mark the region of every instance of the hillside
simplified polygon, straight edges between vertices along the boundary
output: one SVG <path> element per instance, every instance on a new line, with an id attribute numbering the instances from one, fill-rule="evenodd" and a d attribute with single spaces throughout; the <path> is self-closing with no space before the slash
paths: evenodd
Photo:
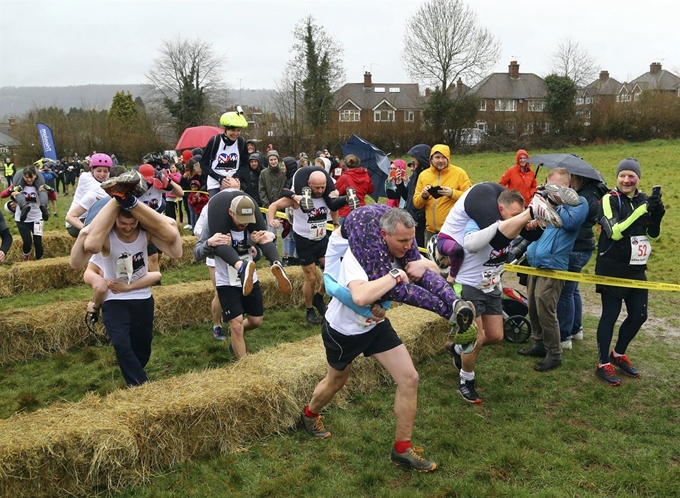
<path id="1" fill-rule="evenodd" d="M 46 107 L 53 106 L 62 108 L 68 111 L 72 107 L 81 108 L 108 109 L 116 92 L 121 91 L 130 92 L 134 98 L 140 96 L 143 100 L 147 100 L 149 85 L 86 85 L 62 87 L 0 87 L 0 121 L 6 122 L 8 117 L 19 117 L 28 111 L 36 107 Z M 240 94 L 241 105 L 262 106 L 273 92 L 273 90 L 262 89 L 258 90 L 243 89 L 239 90 L 231 90 L 229 94 L 230 100 L 238 99 Z"/>

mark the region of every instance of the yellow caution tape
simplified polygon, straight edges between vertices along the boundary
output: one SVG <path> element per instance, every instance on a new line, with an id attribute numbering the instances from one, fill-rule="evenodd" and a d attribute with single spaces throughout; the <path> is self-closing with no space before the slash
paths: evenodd
<path id="1" fill-rule="evenodd" d="M 621 287 L 666 291 L 680 291 L 680 285 L 667 283 L 645 281 L 579 273 L 558 270 L 540 269 L 525 266 L 510 264 L 505 264 L 504 269 L 508 271 L 549 278 L 587 283 Z"/>

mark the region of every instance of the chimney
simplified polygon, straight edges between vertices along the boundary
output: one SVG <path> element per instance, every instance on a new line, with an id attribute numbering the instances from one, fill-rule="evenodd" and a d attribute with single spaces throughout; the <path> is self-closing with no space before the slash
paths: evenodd
<path id="1" fill-rule="evenodd" d="M 371 88 L 372 84 L 372 76 L 370 72 L 368 71 L 367 70 L 364 74 L 364 85 L 363 83 L 364 88 Z"/>
<path id="2" fill-rule="evenodd" d="M 10 117 L 8 120 L 9 127 L 10 131 L 10 135 L 12 133 L 14 133 L 16 125 L 16 120 L 14 117 Z"/>
<path id="3" fill-rule="evenodd" d="M 609 72 L 606 70 L 602 70 L 600 73 L 599 80 L 601 81 L 605 81 L 609 79 Z"/>
<path id="4" fill-rule="evenodd" d="M 657 62 L 653 62 L 650 66 L 650 74 L 657 74 L 661 72 L 662 67 L 661 63 Z"/>
<path id="5" fill-rule="evenodd" d="M 515 79 L 519 78 L 519 64 L 515 61 L 511 61 L 509 66 L 509 74 L 511 78 Z"/>
<path id="6" fill-rule="evenodd" d="M 464 86 L 461 77 L 459 77 L 456 84 L 457 92 L 459 96 L 462 95 L 462 94 L 464 90 Z"/>
<path id="7" fill-rule="evenodd" d="M 431 89 L 428 87 L 426 87 L 425 90 L 425 97 L 429 97 L 431 93 Z"/>

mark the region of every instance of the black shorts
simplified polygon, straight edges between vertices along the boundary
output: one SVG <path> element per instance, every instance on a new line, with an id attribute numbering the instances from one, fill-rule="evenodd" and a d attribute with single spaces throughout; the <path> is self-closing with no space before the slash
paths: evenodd
<path id="1" fill-rule="evenodd" d="M 243 291 L 241 286 L 219 286 L 216 288 L 222 311 L 222 316 L 225 323 L 245 313 L 249 316 L 258 317 L 263 316 L 263 298 L 259 281 L 254 283 L 251 293 L 247 296 L 242 295 Z"/>
<path id="2" fill-rule="evenodd" d="M 342 371 L 357 357 L 363 353 L 365 357 L 391 350 L 403 343 L 396 332 L 392 327 L 388 319 L 386 319 L 364 334 L 347 336 L 335 331 L 325 320 L 322 325 L 322 337 L 326 352 L 327 361 L 330 366 L 337 370 Z"/>
<path id="3" fill-rule="evenodd" d="M 474 304 L 475 310 L 477 316 L 490 315 L 502 315 L 502 298 L 500 290 L 495 290 L 490 293 L 485 293 L 475 287 L 462 284 L 461 298 Z"/>
<path id="4" fill-rule="evenodd" d="M 329 236 L 327 232 L 323 239 L 313 241 L 303 237 L 298 234 L 293 232 L 297 254 L 302 266 L 307 266 L 315 263 L 325 257 Z"/>

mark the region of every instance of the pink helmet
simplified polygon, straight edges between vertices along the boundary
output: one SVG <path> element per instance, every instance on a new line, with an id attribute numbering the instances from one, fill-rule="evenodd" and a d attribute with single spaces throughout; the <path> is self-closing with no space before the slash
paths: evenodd
<path id="1" fill-rule="evenodd" d="M 112 159 L 109 155 L 101 153 L 96 153 L 98 154 L 94 154 L 90 157 L 89 168 L 92 169 L 99 167 L 106 167 L 111 168 L 113 165 Z"/>

